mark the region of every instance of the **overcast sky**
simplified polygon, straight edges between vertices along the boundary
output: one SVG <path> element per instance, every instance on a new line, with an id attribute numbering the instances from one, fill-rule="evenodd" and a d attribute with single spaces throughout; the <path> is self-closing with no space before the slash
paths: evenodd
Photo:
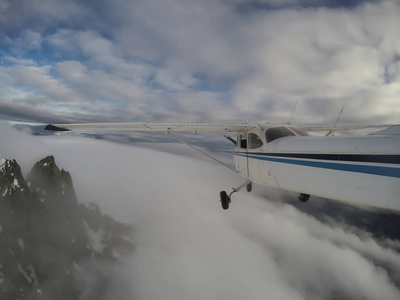
<path id="1" fill-rule="evenodd" d="M 134 228 L 132 237 L 135 245 L 134 253 L 115 266 L 103 265 L 96 267 L 111 276 L 105 299 L 132 300 L 175 299 L 216 299 L 220 300 L 245 299 L 276 299 L 305 300 L 312 299 L 331 300 L 335 299 L 398 300 L 400 293 L 400 241 L 383 235 L 374 236 L 365 228 L 352 226 L 342 218 L 341 211 L 329 211 L 330 218 L 322 222 L 283 201 L 276 190 L 255 186 L 252 193 L 242 192 L 235 194 L 229 211 L 222 210 L 219 201 L 219 191 L 240 184 L 242 179 L 224 167 L 204 159 L 201 155 L 182 145 L 153 144 L 153 149 L 131 146 L 74 136 L 31 136 L 0 122 L 0 142 L 0 157 L 17 159 L 25 176 L 36 161 L 50 154 L 54 155 L 58 166 L 70 172 L 79 202 L 97 202 L 103 211 L 119 221 L 130 223 Z M 163 150 L 172 146 L 179 155 L 168 153 Z M 301 205 L 309 205 L 316 202 L 315 198 Z M 398 227 L 398 221 L 392 224 L 394 232 Z M 368 218 L 363 220 L 364 225 L 370 222 Z"/>
<path id="2" fill-rule="evenodd" d="M 400 2 L 395 0 L 381 1 L 301 0 L 209 0 L 195 1 L 173 0 L 109 0 L 87 1 L 63 0 L 3 0 L 0 4 L 0 114 L 2 118 L 44 122 L 83 121 L 245 121 L 251 98 L 250 120 L 288 121 L 295 103 L 299 100 L 293 122 L 334 122 L 342 106 L 347 103 L 341 121 L 355 123 L 399 123 L 400 107 Z"/>

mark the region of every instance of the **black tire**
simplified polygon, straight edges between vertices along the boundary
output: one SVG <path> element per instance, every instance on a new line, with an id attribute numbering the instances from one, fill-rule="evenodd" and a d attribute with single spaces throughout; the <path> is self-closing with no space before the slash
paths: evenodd
<path id="1" fill-rule="evenodd" d="M 247 192 L 251 192 L 252 190 L 252 183 L 250 182 L 251 183 L 247 184 L 246 188 Z"/>
<path id="2" fill-rule="evenodd" d="M 220 197 L 221 205 L 224 210 L 227 210 L 229 207 L 230 200 L 228 195 L 227 195 L 226 191 L 221 191 L 220 193 Z"/>
<path id="3" fill-rule="evenodd" d="M 310 195 L 308 194 L 298 193 L 298 197 L 301 202 L 305 202 L 309 200 L 310 199 Z"/>

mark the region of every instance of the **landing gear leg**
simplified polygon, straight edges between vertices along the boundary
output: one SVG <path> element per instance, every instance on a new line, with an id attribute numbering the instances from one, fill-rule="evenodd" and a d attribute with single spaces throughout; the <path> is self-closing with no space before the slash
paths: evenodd
<path id="1" fill-rule="evenodd" d="M 224 210 L 227 210 L 231 201 L 231 195 L 234 193 L 239 192 L 242 188 L 246 186 L 247 187 L 247 191 L 249 191 L 249 185 L 250 187 L 250 192 L 251 190 L 252 185 L 251 181 L 248 180 L 243 184 L 236 188 L 233 188 L 233 191 L 228 195 L 226 191 L 221 191 L 220 193 L 220 197 L 221 205 Z"/>
<path id="2" fill-rule="evenodd" d="M 298 197 L 301 202 L 305 202 L 309 200 L 310 196 L 309 194 L 298 193 Z"/>

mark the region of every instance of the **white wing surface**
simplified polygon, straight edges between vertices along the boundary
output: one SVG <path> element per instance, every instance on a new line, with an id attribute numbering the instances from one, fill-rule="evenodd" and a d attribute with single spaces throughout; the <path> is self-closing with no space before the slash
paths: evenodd
<path id="1" fill-rule="evenodd" d="M 333 124 L 299 124 L 298 127 L 306 131 L 331 131 L 334 129 L 336 130 L 334 131 L 355 130 L 374 128 L 378 129 L 381 128 L 387 128 L 393 126 L 397 125 L 396 124 L 376 125 L 361 125 L 337 124 L 336 126 Z"/>
<path id="2" fill-rule="evenodd" d="M 373 133 L 370 135 L 399 135 L 400 137 L 400 125 L 396 125 Z"/>
<path id="3" fill-rule="evenodd" d="M 59 131 L 67 131 L 71 130 L 78 131 L 158 131 L 165 132 L 180 131 L 199 132 L 203 131 L 214 132 L 232 132 L 243 133 L 258 127 L 260 125 L 243 123 L 74 123 L 72 124 L 50 124 L 45 127 L 46 130 Z M 332 124 L 297 124 L 296 126 L 306 131 L 324 131 L 333 132 L 333 128 L 335 131 L 352 130 L 356 130 L 372 128 L 381 129 L 397 125 L 396 124 L 376 125 L 353 125 L 337 124 L 336 126 Z"/>
<path id="4" fill-rule="evenodd" d="M 159 131 L 163 132 L 178 131 L 198 131 L 221 132 L 245 132 L 258 126 L 253 124 L 229 123 L 81 123 L 79 124 L 50 124 L 45 127 L 46 130 L 61 131 L 77 130 L 80 131 L 122 131 Z"/>

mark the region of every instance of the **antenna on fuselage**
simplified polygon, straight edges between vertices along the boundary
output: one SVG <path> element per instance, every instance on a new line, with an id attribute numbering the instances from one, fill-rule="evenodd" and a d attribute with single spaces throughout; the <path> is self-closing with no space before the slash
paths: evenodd
<path id="1" fill-rule="evenodd" d="M 346 103 L 345 102 L 340 112 L 333 128 L 331 132 L 332 136 L 334 135 L 335 129 L 336 127 L 340 117 L 344 109 Z"/>
<path id="2" fill-rule="evenodd" d="M 288 124 L 291 124 L 291 121 L 295 111 L 298 101 L 299 100 L 297 100 L 294 107 L 289 121 Z"/>

